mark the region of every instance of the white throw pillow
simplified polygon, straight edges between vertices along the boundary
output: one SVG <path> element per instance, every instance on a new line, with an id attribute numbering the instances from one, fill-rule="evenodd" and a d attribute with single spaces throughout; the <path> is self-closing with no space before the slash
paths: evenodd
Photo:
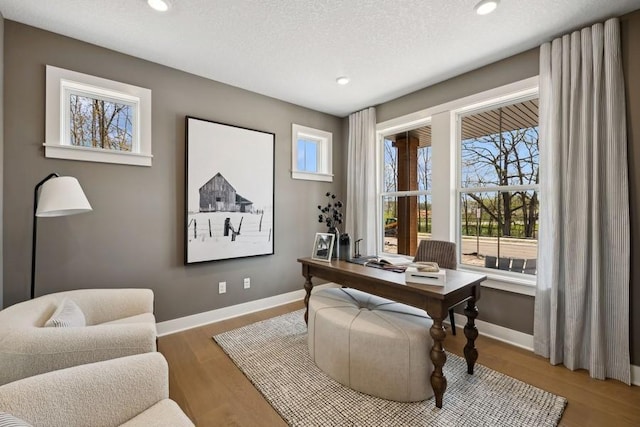
<path id="1" fill-rule="evenodd" d="M 32 425 L 10 414 L 4 412 L 0 412 L 0 427 L 33 427 Z"/>
<path id="2" fill-rule="evenodd" d="M 50 319 L 45 323 L 44 327 L 82 327 L 86 326 L 86 320 L 84 314 L 75 302 L 68 298 L 64 298 Z"/>

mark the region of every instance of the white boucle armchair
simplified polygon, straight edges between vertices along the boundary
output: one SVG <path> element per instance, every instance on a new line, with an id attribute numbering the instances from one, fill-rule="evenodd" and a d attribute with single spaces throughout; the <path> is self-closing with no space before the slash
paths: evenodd
<path id="1" fill-rule="evenodd" d="M 115 426 L 133 427 L 138 426 L 170 427 L 193 426 L 191 421 L 174 401 L 169 399 L 168 363 L 159 352 L 137 355 L 77 366 L 34 376 L 0 386 L 0 412 L 7 413 L 36 427 L 43 426 L 51 427 L 98 426 L 110 427 Z"/>
<path id="2" fill-rule="evenodd" d="M 0 312 L 0 385 L 23 378 L 63 368 L 136 354 L 156 351 L 156 329 L 153 311 L 153 292 L 149 289 L 83 289 L 49 294 L 8 307 Z M 65 298 L 72 300 L 80 309 L 86 321 L 86 327 L 43 327 Z"/>

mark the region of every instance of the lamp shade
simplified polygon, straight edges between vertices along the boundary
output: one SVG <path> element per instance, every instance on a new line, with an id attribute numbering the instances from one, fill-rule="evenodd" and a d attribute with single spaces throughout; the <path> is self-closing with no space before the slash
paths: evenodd
<path id="1" fill-rule="evenodd" d="M 77 179 L 69 176 L 51 178 L 42 185 L 35 215 L 38 217 L 48 217 L 67 216 L 92 211 L 92 208 L 87 199 Z"/>

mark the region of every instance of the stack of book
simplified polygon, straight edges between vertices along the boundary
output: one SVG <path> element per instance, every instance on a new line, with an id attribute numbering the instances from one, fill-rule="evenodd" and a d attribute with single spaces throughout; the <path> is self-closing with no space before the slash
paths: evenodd
<path id="1" fill-rule="evenodd" d="M 405 282 L 410 283 L 424 284 L 444 286 L 446 282 L 446 271 L 439 268 L 436 263 L 413 263 L 406 268 L 405 275 Z"/>

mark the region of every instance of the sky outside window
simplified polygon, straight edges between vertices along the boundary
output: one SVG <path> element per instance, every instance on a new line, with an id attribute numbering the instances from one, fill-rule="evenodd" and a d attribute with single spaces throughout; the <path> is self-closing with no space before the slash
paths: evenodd
<path id="1" fill-rule="evenodd" d="M 317 159 L 318 149 L 318 145 L 317 141 L 310 140 L 306 139 L 298 139 L 298 148 L 297 152 L 298 156 L 297 163 L 297 167 L 299 171 L 312 172 L 318 172 Z"/>

